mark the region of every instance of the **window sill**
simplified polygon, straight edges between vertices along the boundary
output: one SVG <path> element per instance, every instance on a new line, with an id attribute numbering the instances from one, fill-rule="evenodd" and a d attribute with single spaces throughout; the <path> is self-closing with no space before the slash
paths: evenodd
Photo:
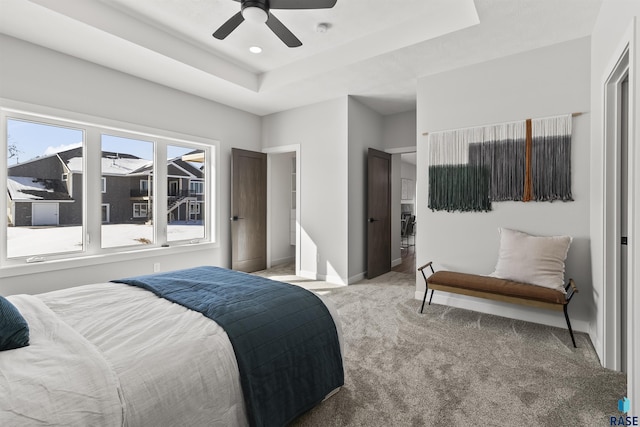
<path id="1" fill-rule="evenodd" d="M 0 278 L 7 278 L 32 274 L 91 266 L 140 259 L 205 250 L 210 250 L 219 248 L 219 244 L 215 243 L 207 242 L 203 243 L 184 244 L 177 246 L 148 248 L 144 249 L 138 249 L 106 254 L 89 255 L 71 258 L 46 260 L 41 262 L 33 263 L 26 263 L 7 265 L 0 267 Z"/>

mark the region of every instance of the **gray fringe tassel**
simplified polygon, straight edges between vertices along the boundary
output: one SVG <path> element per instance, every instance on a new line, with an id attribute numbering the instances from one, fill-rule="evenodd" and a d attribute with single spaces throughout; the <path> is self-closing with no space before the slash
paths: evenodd
<path id="1" fill-rule="evenodd" d="M 523 199 L 525 168 L 525 141 L 520 139 L 510 139 L 512 140 L 494 141 L 490 141 L 477 144 L 470 144 L 469 149 L 469 163 L 473 165 L 486 166 L 490 171 L 491 176 L 489 193 L 492 201 L 504 201 L 515 200 L 520 201 Z"/>
<path id="2" fill-rule="evenodd" d="M 486 166 L 478 165 L 438 165 L 429 167 L 429 200 L 428 207 L 433 210 L 460 211 L 466 212 L 471 211 L 491 211 L 491 201 L 489 195 L 489 189 L 490 175 L 489 170 Z"/>
<path id="3" fill-rule="evenodd" d="M 571 184 L 571 135 L 555 135 L 539 138 L 533 137 L 531 162 L 532 178 L 532 199 L 538 201 L 551 201 L 555 200 L 572 201 Z"/>

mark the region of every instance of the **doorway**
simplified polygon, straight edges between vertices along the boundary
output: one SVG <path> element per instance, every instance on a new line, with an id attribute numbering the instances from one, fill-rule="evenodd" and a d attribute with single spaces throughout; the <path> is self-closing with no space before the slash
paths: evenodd
<path id="1" fill-rule="evenodd" d="M 272 268 L 276 266 L 295 265 L 295 275 L 300 276 L 301 226 L 301 210 L 300 202 L 301 198 L 300 173 L 300 145 L 288 145 L 262 150 L 267 156 L 267 268 Z"/>
<path id="2" fill-rule="evenodd" d="M 392 155 L 392 168 L 391 175 L 392 189 L 391 194 L 392 242 L 391 255 L 393 271 L 411 274 L 416 274 L 415 264 L 416 252 L 415 247 L 418 226 L 417 217 L 417 206 L 415 202 L 417 177 L 416 150 L 414 146 L 385 150 Z M 405 220 L 413 220 L 410 226 Z"/>

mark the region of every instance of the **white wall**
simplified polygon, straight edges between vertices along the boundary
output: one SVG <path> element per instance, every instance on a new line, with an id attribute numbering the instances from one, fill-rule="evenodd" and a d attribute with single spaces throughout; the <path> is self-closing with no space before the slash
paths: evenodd
<path id="1" fill-rule="evenodd" d="M 262 120 L 263 127 L 262 136 L 263 148 L 300 144 L 300 163 L 301 185 L 300 189 L 301 205 L 301 227 L 300 274 L 306 277 L 338 283 L 346 283 L 348 276 L 348 230 L 346 213 L 348 212 L 348 188 L 347 97 L 337 99 L 264 116 Z"/>
<path id="2" fill-rule="evenodd" d="M 120 259 L 116 262 L 93 263 L 70 270 L 42 271 L 47 268 L 41 263 L 37 266 L 7 270 L 1 273 L 0 294 L 34 293 L 82 284 L 105 281 L 121 276 L 149 273 L 153 271 L 153 264 L 160 262 L 162 271 L 204 264 L 230 267 L 230 234 L 228 221 L 223 220 L 229 217 L 230 148 L 237 147 L 254 150 L 260 150 L 260 117 L 184 93 L 12 38 L 0 34 L 0 55 L 2 62 L 0 69 L 0 97 L 8 99 L 161 129 L 220 141 L 220 169 L 217 173 L 219 191 L 217 213 L 220 219 L 219 247 L 195 252 L 165 250 L 150 254 L 148 259 L 140 260 Z M 26 273 L 41 271 L 35 274 Z"/>
<path id="3" fill-rule="evenodd" d="M 291 214 L 292 182 L 292 162 L 295 157 L 295 152 L 291 153 L 270 154 L 269 160 L 270 164 L 269 177 L 269 184 L 270 190 L 269 195 L 270 199 L 269 203 L 270 209 L 269 215 L 270 227 L 271 265 L 276 265 L 295 260 L 295 246 L 291 244 Z"/>
<path id="4" fill-rule="evenodd" d="M 348 107 L 348 150 L 349 154 L 348 169 L 349 180 L 348 205 L 349 248 L 348 252 L 349 260 L 349 284 L 365 278 L 367 267 L 367 158 L 368 148 L 382 150 L 382 116 L 361 103 L 354 98 L 350 97 Z"/>
<path id="5" fill-rule="evenodd" d="M 574 329 L 586 331 L 593 308 L 592 285 L 590 270 L 589 219 L 589 113 L 574 118 L 572 145 L 572 184 L 573 202 L 503 202 L 493 203 L 493 211 L 486 213 L 461 213 L 433 212 L 427 209 L 428 191 L 427 161 L 427 137 L 421 136 L 417 144 L 418 184 L 417 204 L 418 208 L 417 249 L 421 261 L 433 260 L 441 268 L 480 274 L 492 273 L 497 259 L 499 227 L 512 228 L 535 234 L 548 235 L 567 234 L 574 238 L 566 263 L 566 276 L 575 279 L 580 291 L 569 309 Z M 423 133 L 569 113 L 589 111 L 590 39 L 585 38 L 418 79 L 417 129 L 419 136 Z M 567 328 L 563 316 L 557 313 L 435 292 L 434 301 Z M 422 298 L 424 287 L 422 277 L 417 275 L 416 296 Z"/>
<path id="6" fill-rule="evenodd" d="M 390 149 L 416 147 L 416 110 L 410 111 L 394 114 L 383 117 L 382 138 L 384 149 Z"/>
<path id="7" fill-rule="evenodd" d="M 615 362 L 607 356 L 611 350 L 605 341 L 605 328 L 604 310 L 606 300 L 604 272 L 604 228 L 603 205 L 607 200 L 604 190 L 604 161 L 606 148 L 603 142 L 604 102 L 603 91 L 604 83 L 613 68 L 622 47 L 631 43 L 630 73 L 630 120 L 633 131 L 630 135 L 630 189 L 634 203 L 630 207 L 632 211 L 629 217 L 632 221 L 629 233 L 629 258 L 631 262 L 631 273 L 628 278 L 629 288 L 628 323 L 628 395 L 631 401 L 631 415 L 640 415 L 640 309 L 640 294 L 638 287 L 640 264 L 636 242 L 640 242 L 640 228 L 637 224 L 640 210 L 640 175 L 637 171 L 640 160 L 640 151 L 637 144 L 640 139 L 640 27 L 638 21 L 640 14 L 640 1 L 606 0 L 603 4 L 592 34 L 591 55 L 591 184 L 590 228 L 592 239 L 591 253 L 593 281 L 593 296 L 596 313 L 593 317 L 591 336 L 596 350 L 606 366 L 610 366 Z"/>

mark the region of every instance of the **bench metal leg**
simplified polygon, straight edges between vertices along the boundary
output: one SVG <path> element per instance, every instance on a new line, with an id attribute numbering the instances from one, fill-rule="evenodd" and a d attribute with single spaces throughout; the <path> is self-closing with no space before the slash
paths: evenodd
<path id="1" fill-rule="evenodd" d="M 574 336 L 570 322 L 567 309 L 568 309 L 568 305 L 566 303 L 563 307 L 563 309 L 568 328 L 573 344 L 574 348 L 577 348 Z"/>
<path id="2" fill-rule="evenodd" d="M 423 270 L 424 270 L 425 267 L 429 266 L 432 272 L 433 273 L 434 273 L 434 269 L 432 263 L 430 262 L 423 266 L 418 269 L 421 273 L 424 279 L 425 283 L 425 291 L 421 308 L 420 313 L 423 313 L 423 311 L 428 291 L 429 290 L 428 285 L 427 278 Z M 431 296 L 429 301 L 429 305 L 431 305 L 431 300 L 433 296 L 433 290 L 431 290 Z"/>
<path id="3" fill-rule="evenodd" d="M 427 295 L 429 288 L 428 290 L 428 285 L 426 289 L 425 290 L 425 291 L 421 308 L 420 313 L 423 313 L 423 311 Z M 433 294 L 433 291 L 432 292 Z"/>

